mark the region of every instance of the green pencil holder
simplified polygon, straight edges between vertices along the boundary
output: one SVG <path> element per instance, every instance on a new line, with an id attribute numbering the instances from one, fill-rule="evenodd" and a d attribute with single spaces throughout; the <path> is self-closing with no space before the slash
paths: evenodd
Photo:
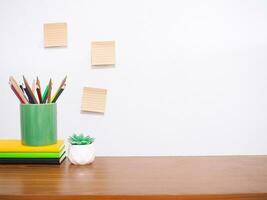
<path id="1" fill-rule="evenodd" d="M 52 103 L 48 104 L 20 104 L 20 116 L 21 130 L 21 134 L 22 144 L 30 146 L 42 146 L 54 144 L 57 142 L 57 107 L 56 103 Z"/>

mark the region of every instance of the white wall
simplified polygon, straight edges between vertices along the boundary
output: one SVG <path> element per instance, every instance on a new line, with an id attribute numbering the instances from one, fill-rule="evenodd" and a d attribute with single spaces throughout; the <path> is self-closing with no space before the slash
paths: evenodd
<path id="1" fill-rule="evenodd" d="M 64 139 L 75 132 L 90 133 L 96 137 L 98 155 L 200 155 L 227 154 L 267 154 L 267 25 L 267 2 L 263 0 L 230 0 L 226 1 L 196 0 L 171 1 L 139 0 L 132 1 L 118 0 L 68 0 L 27 0 L 0 0 L 0 119 L 0 138 L 20 138 L 18 102 L 8 85 L 8 77 L 12 75 L 21 80 L 23 73 L 29 80 L 39 75 L 43 84 L 48 82 L 48 77 L 53 77 L 55 87 L 67 73 L 68 77 L 67 87 L 58 103 L 58 116 L 59 136 Z M 115 68 L 95 69 L 90 67 L 90 42 L 96 40 L 116 40 L 117 63 Z M 86 114 L 80 113 L 81 94 L 83 86 L 103 87 L 108 89 L 107 108 L 105 115 Z M 47 49 L 43 48 L 43 22 L 68 22 L 68 48 Z"/>

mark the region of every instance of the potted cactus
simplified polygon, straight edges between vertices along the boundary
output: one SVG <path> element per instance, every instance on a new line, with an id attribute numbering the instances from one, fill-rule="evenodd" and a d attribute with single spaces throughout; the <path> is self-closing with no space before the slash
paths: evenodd
<path id="1" fill-rule="evenodd" d="M 93 162 L 95 158 L 95 150 L 94 143 L 95 139 L 89 136 L 90 135 L 86 136 L 83 134 L 73 134 L 73 135 L 69 137 L 69 144 L 70 142 L 68 157 L 71 163 L 77 165 L 82 165 L 89 164 Z"/>

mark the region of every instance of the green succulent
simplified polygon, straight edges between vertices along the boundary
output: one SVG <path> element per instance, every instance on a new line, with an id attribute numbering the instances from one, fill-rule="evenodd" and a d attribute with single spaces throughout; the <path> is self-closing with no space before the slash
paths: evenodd
<path id="1" fill-rule="evenodd" d="M 92 144 L 94 141 L 96 139 L 89 136 L 90 135 L 86 136 L 83 134 L 73 134 L 73 135 L 69 137 L 69 140 L 70 144 L 75 145 L 85 145 Z"/>

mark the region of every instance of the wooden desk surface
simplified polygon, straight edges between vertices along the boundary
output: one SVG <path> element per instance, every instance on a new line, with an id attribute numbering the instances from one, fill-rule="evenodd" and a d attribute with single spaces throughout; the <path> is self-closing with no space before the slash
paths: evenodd
<path id="1" fill-rule="evenodd" d="M 267 156 L 223 156 L 217 157 L 213 156 L 211 157 L 98 157 L 92 165 L 82 166 L 73 166 L 68 161 L 59 166 L 53 165 L 0 165 L 0 199 L 34 199 L 38 200 L 47 199 L 77 199 L 81 200 L 90 199 L 117 199 L 142 199 L 183 199 L 206 199 L 211 200 L 218 199 L 222 200 L 231 199 L 254 199 L 267 199 Z"/>

